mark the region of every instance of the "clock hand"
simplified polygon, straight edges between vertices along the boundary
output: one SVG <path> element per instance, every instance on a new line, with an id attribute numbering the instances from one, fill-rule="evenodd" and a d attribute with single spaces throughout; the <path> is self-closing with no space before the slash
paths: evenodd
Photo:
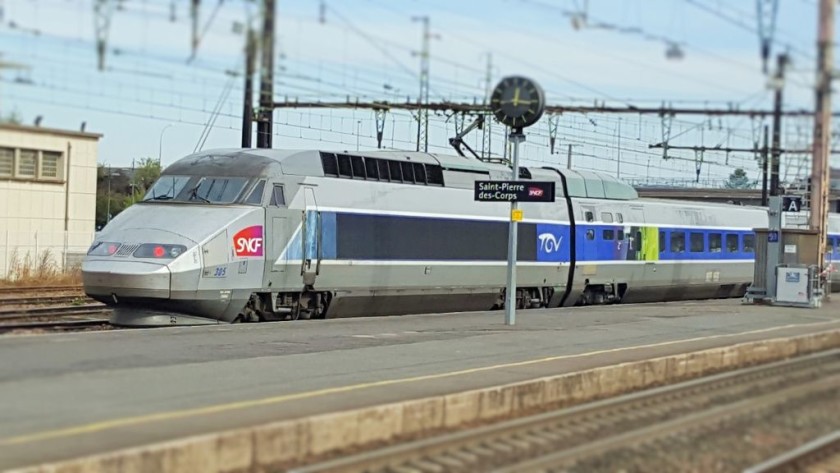
<path id="1" fill-rule="evenodd" d="M 517 87 L 514 94 L 513 101 L 512 101 L 514 106 L 518 106 L 519 103 L 520 89 L 521 88 Z"/>
<path id="2" fill-rule="evenodd" d="M 535 102 L 534 100 L 520 100 L 516 101 L 512 100 L 507 100 L 509 101 L 500 101 L 500 104 L 513 104 L 514 106 L 523 105 L 527 105 L 531 104 Z"/>

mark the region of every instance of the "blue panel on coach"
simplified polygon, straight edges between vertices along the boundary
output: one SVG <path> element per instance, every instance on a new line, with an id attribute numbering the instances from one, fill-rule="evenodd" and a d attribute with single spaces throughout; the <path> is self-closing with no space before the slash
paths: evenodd
<path id="1" fill-rule="evenodd" d="M 537 224 L 537 261 L 558 262 L 570 262 L 570 230 L 568 225 L 552 224 Z"/>

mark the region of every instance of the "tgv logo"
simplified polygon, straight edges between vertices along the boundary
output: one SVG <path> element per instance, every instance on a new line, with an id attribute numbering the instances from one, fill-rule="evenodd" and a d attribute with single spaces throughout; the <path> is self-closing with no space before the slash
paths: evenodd
<path id="1" fill-rule="evenodd" d="M 546 253 L 551 253 L 559 251 L 562 243 L 563 236 L 556 237 L 553 233 L 543 233 L 539 235 L 538 234 L 538 238 L 541 250 Z"/>
<path id="2" fill-rule="evenodd" d="M 234 235 L 233 239 L 235 255 L 239 257 L 244 256 L 244 257 L 263 256 L 263 227 L 259 225 L 245 228 Z"/>

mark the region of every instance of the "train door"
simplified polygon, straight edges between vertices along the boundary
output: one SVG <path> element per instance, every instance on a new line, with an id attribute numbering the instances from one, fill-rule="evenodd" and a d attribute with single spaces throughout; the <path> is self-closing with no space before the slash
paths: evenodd
<path id="1" fill-rule="evenodd" d="M 293 236 L 293 224 L 290 220 L 286 206 L 284 185 L 275 183 L 269 189 L 269 201 L 265 213 L 266 237 L 268 241 L 266 245 L 266 284 L 270 282 L 276 285 L 281 281 L 276 281 L 288 271 L 289 260 L 292 255 L 287 254 L 283 258 L 284 252 Z"/>
<path id="2" fill-rule="evenodd" d="M 595 222 L 597 214 L 594 206 L 590 205 L 580 205 L 581 212 L 576 229 L 576 259 L 578 264 L 585 264 L 589 261 L 593 261 L 597 260 L 597 253 L 596 231 Z"/>
<path id="3" fill-rule="evenodd" d="M 300 272 L 304 286 L 314 286 L 316 278 L 320 273 L 320 267 L 322 259 L 322 218 L 320 210 L 319 210 L 314 188 L 307 186 L 304 190 L 304 210 L 302 216 L 301 232 L 302 258 Z"/>

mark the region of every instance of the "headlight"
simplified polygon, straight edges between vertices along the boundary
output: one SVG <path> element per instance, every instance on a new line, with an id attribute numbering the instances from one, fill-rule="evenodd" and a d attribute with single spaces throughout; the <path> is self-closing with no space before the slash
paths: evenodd
<path id="1" fill-rule="evenodd" d="M 87 253 L 88 255 L 97 256 L 108 256 L 112 255 L 117 252 L 121 245 L 120 243 L 112 242 L 94 242 L 91 246 Z"/>
<path id="2" fill-rule="evenodd" d="M 139 258 L 148 258 L 171 259 L 176 258 L 186 250 L 186 247 L 182 245 L 154 244 L 142 244 L 133 254 L 134 257 Z"/>

